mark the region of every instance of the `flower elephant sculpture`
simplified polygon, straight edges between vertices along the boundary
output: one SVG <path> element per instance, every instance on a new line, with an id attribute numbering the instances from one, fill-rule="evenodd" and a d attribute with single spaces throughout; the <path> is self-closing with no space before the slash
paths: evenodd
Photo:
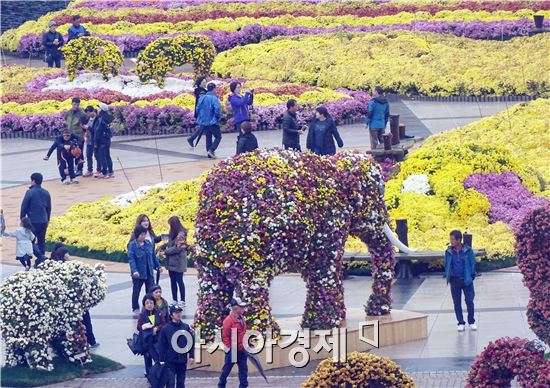
<path id="1" fill-rule="evenodd" d="M 5 347 L 6 363 L 11 366 L 24 365 L 34 368 L 53 370 L 51 349 L 56 350 L 60 356 L 66 357 L 72 362 L 86 363 L 91 361 L 90 349 L 85 338 L 85 328 L 81 321 L 84 312 L 100 303 L 107 295 L 107 286 L 103 265 L 98 264 L 94 267 L 75 261 L 64 263 L 47 260 L 37 270 L 16 272 L 0 284 L 0 321 Z"/>
<path id="2" fill-rule="evenodd" d="M 195 319 L 195 327 L 201 329 L 201 337 L 212 341 L 227 312 L 227 306 L 234 293 L 249 303 L 246 316 L 250 328 L 262 332 L 270 330 L 276 333 L 279 329 L 271 313 L 268 289 L 273 278 L 280 273 L 291 271 L 300 272 L 308 289 L 301 325 L 311 329 L 329 329 L 340 326 L 345 317 L 343 281 L 343 256 L 346 239 L 351 235 L 359 238 L 368 246 L 373 274 L 373 288 L 365 310 L 369 316 L 388 314 L 391 308 L 391 285 L 395 263 L 392 243 L 408 253 L 408 248 L 400 243 L 387 224 L 388 216 L 383 196 L 384 182 L 378 165 L 369 156 L 356 152 L 346 152 L 327 157 L 276 149 L 258 151 L 237 156 L 220 163 L 209 173 L 201 190 L 195 229 L 197 264 L 199 276 L 199 301 Z"/>

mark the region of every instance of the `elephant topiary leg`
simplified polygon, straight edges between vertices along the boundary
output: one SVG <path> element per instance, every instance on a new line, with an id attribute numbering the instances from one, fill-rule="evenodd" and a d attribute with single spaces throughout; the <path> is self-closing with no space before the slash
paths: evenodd
<path id="1" fill-rule="evenodd" d="M 208 266 L 197 263 L 199 284 L 198 299 L 198 307 L 195 315 L 194 324 L 195 329 L 200 329 L 202 338 L 209 342 L 215 340 L 215 330 L 221 330 L 223 320 L 229 312 L 227 307 L 232 297 L 234 287 L 232 283 L 227 280 L 220 268 L 208 265 Z"/>
<path id="2" fill-rule="evenodd" d="M 372 292 L 365 307 L 366 314 L 376 316 L 390 314 L 392 302 L 391 293 L 392 280 L 394 276 L 395 262 L 393 247 L 385 237 L 382 241 L 365 241 L 369 248 L 369 253 L 371 257 L 371 268 L 373 281 Z"/>
<path id="3" fill-rule="evenodd" d="M 343 281 L 343 248 L 334 256 L 332 249 L 326 249 L 316 252 L 316 258 L 308 258 L 308 265 L 302 271 L 302 278 L 305 280 L 307 292 L 304 312 L 301 325 L 305 328 L 316 329 L 332 329 L 340 326 L 345 317 L 345 311 Z"/>
<path id="4" fill-rule="evenodd" d="M 240 285 L 242 294 L 242 299 L 248 303 L 245 314 L 249 330 L 257 330 L 264 334 L 266 330 L 271 329 L 274 336 L 280 333 L 280 329 L 273 316 L 272 317 L 271 307 L 269 303 L 269 286 L 273 278 L 271 275 L 267 278 L 258 276 L 259 272 L 251 271 L 245 275 Z"/>

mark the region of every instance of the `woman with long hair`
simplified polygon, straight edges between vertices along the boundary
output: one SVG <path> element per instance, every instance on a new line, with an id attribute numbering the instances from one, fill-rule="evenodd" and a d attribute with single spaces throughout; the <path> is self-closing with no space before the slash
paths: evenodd
<path id="1" fill-rule="evenodd" d="M 146 240 L 150 241 L 154 246 L 161 241 L 161 237 L 156 235 L 154 231 L 151 223 L 149 217 L 145 214 L 140 214 L 137 218 L 134 227 L 141 226 L 148 230 L 147 231 Z M 132 232 L 129 243 L 138 236 L 134 236 L 134 233 Z"/>
<path id="2" fill-rule="evenodd" d="M 163 250 L 166 257 L 166 265 L 169 274 L 171 285 L 172 298 L 174 302 L 180 302 L 181 305 L 185 306 L 185 287 L 183 279 L 183 275 L 187 269 L 187 256 L 191 249 L 191 247 L 186 243 L 188 231 L 181 223 L 181 220 L 176 216 L 172 216 L 168 221 L 170 227 L 169 236 L 169 240 Z M 178 299 L 178 287 L 180 294 L 181 299 Z"/>
<path id="3" fill-rule="evenodd" d="M 335 140 L 340 148 L 343 148 L 343 143 L 334 121 L 327 110 L 324 106 L 318 106 L 315 111 L 315 119 L 310 123 L 307 140 L 307 148 L 311 151 L 318 155 L 334 155 L 336 152 Z"/>
<path id="4" fill-rule="evenodd" d="M 201 76 L 196 79 L 195 84 L 194 94 L 195 98 L 194 113 L 195 120 L 198 116 L 197 107 L 198 103 L 201 97 L 207 93 L 206 85 L 207 87 L 207 77 Z M 191 136 L 187 137 L 187 141 L 190 147 L 192 148 L 196 147 L 199 141 L 202 134 L 202 129 L 200 125 L 196 125 L 196 129 Z M 195 144 L 195 139 L 198 141 Z"/>

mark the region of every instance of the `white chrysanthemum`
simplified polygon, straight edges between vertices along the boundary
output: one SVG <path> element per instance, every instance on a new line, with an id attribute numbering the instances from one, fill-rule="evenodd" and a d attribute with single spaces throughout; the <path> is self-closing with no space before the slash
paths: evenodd
<path id="1" fill-rule="evenodd" d="M 402 192 L 413 192 L 421 194 L 428 194 L 431 190 L 429 183 L 428 176 L 425 174 L 413 174 L 406 178 L 403 182 Z"/>

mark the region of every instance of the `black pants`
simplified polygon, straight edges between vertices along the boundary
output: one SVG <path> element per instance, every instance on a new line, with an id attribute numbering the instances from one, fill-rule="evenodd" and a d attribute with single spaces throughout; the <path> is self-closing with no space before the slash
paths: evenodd
<path id="1" fill-rule="evenodd" d="M 110 143 L 105 144 L 101 145 L 97 148 L 97 155 L 96 155 L 98 167 L 97 168 L 103 175 L 112 174 L 113 172 L 113 165 L 112 160 L 110 154 Z"/>
<path id="2" fill-rule="evenodd" d="M 70 152 L 63 150 L 60 158 L 58 161 L 58 166 L 61 179 L 63 182 L 68 176 L 72 179 L 75 179 L 74 158 Z"/>
<path id="3" fill-rule="evenodd" d="M 168 363 L 167 361 L 166 365 L 169 372 L 168 377 L 168 381 L 165 388 L 184 388 L 185 386 L 186 371 L 187 367 L 187 363 Z"/>
<path id="4" fill-rule="evenodd" d="M 60 68 L 61 66 L 61 55 L 55 55 L 57 54 L 49 55 L 47 53 L 46 57 L 46 61 L 48 65 L 49 68 L 54 67 L 54 63 L 56 68 Z"/>
<path id="5" fill-rule="evenodd" d="M 248 372 L 247 357 L 246 352 L 242 351 L 237 351 L 237 359 L 239 382 L 239 388 L 244 388 L 248 386 L 248 380 L 247 382 Z M 220 378 L 218 383 L 218 387 L 225 388 L 228 377 L 233 367 L 234 363 L 231 362 L 231 351 L 228 351 L 225 355 L 225 361 Z"/>
<path id="6" fill-rule="evenodd" d="M 151 289 L 154 285 L 154 281 L 153 277 L 149 277 L 146 279 L 140 279 L 132 278 L 133 285 L 132 294 L 132 310 L 139 310 L 139 296 L 142 288 L 145 283 L 146 293 L 149 293 Z"/>
<path id="7" fill-rule="evenodd" d="M 465 324 L 463 314 L 461 302 L 462 292 L 464 293 L 465 301 L 467 307 L 468 319 L 468 324 L 475 324 L 474 311 L 474 302 L 475 292 L 473 283 L 467 286 L 464 283 L 464 279 L 457 277 L 451 277 L 450 281 L 451 293 L 453 301 L 455 313 L 458 324 L 463 325 Z"/>
<path id="8" fill-rule="evenodd" d="M 168 270 L 171 284 L 172 300 L 177 301 L 177 296 L 178 286 L 179 288 L 181 297 L 180 301 L 185 301 L 185 287 L 183 279 L 183 273 L 179 272 L 171 271 L 169 271 Z"/>
<path id="9" fill-rule="evenodd" d="M 21 263 L 25 268 L 28 267 L 30 268 L 31 264 L 31 262 L 32 256 L 26 255 L 25 255 L 21 257 L 16 257 Z"/>
<path id="10" fill-rule="evenodd" d="M 81 155 L 77 158 L 76 158 L 74 162 L 75 164 L 75 169 L 77 172 L 77 174 L 81 174 L 83 169 L 84 161 L 84 150 L 85 152 L 84 145 L 84 141 L 79 141 L 78 144 L 80 148 L 81 152 Z"/>
<path id="11" fill-rule="evenodd" d="M 214 152 L 218 147 L 221 141 L 222 136 L 221 133 L 220 127 L 217 125 L 210 125 L 212 126 L 207 126 L 203 127 L 204 132 L 206 136 L 206 148 L 207 152 L 209 151 Z M 212 141 L 212 137 L 214 137 L 214 141 Z"/>
<path id="12" fill-rule="evenodd" d="M 96 344 L 96 340 L 93 331 L 93 329 L 90 315 L 88 309 L 83 315 L 82 321 L 84 325 L 86 328 L 86 335 L 87 341 L 90 346 L 94 346 Z"/>
<path id="13" fill-rule="evenodd" d="M 43 255 L 45 255 L 45 240 L 46 232 L 48 227 L 48 223 L 33 223 L 34 229 L 35 229 L 35 233 L 34 233 L 37 239 L 38 251 Z"/>
<path id="14" fill-rule="evenodd" d="M 294 145 L 284 145 L 284 149 L 287 150 L 293 150 L 301 152 L 301 146 L 298 144 Z"/>
<path id="15" fill-rule="evenodd" d="M 93 144 L 86 144 L 86 154 L 87 170 L 89 173 L 93 172 L 93 164 L 94 148 Z M 96 156 L 96 163 L 97 161 L 97 154 Z"/>
<path id="16" fill-rule="evenodd" d="M 195 148 L 197 146 L 201 136 L 202 136 L 203 132 L 203 127 L 202 127 L 199 125 L 197 125 L 195 131 L 187 138 L 194 144 Z M 195 144 L 195 139 L 197 140 Z"/>

